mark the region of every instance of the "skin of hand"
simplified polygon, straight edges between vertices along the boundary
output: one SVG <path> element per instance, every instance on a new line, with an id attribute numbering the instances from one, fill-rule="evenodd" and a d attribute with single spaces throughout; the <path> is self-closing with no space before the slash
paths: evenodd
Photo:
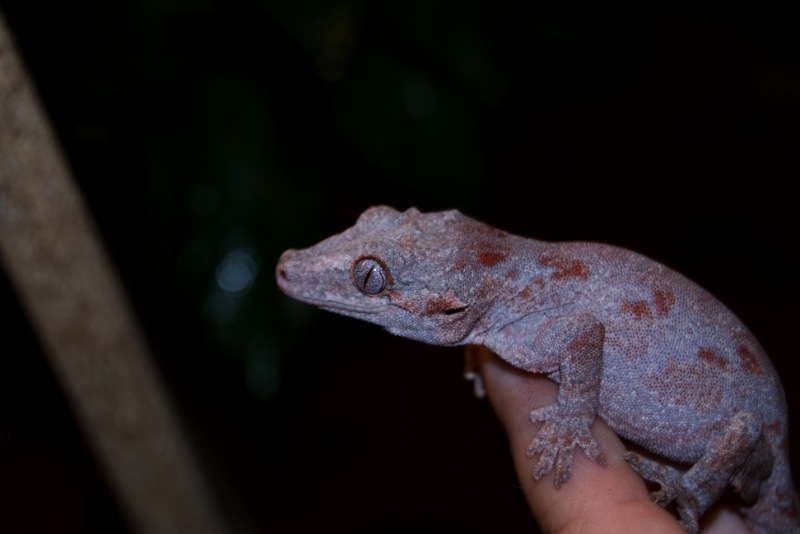
<path id="1" fill-rule="evenodd" d="M 537 483 L 530 474 L 536 459 L 527 458 L 524 452 L 538 430 L 540 424 L 531 424 L 527 410 L 555 403 L 558 390 L 558 385 L 541 375 L 534 375 L 514 368 L 482 346 L 471 346 L 469 356 L 482 377 L 487 396 L 508 434 L 514 463 L 526 500 L 544 533 L 570 534 L 582 532 L 605 533 L 686 533 L 669 512 L 652 502 L 645 482 L 624 462 L 625 445 L 601 419 L 596 419 L 591 429 L 608 461 L 608 467 L 603 467 L 585 457 L 578 448 L 574 454 L 570 483 L 556 488 L 552 482 L 552 473 Z M 701 534 L 746 534 L 748 529 L 734 507 L 723 502 L 710 509 L 701 522 Z"/>

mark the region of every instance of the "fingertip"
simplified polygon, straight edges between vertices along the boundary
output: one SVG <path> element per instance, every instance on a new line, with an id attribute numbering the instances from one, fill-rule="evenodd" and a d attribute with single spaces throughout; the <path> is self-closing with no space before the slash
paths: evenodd
<path id="1" fill-rule="evenodd" d="M 540 455 L 527 456 L 528 448 L 535 438 L 542 423 L 531 423 L 529 416 L 531 410 L 556 403 L 559 386 L 542 375 L 534 375 L 512 367 L 483 347 L 477 347 L 472 354 L 473 361 L 482 376 L 488 397 L 505 428 L 509 437 L 513 461 L 525 498 L 544 532 L 683 532 L 674 518 L 666 511 L 652 503 L 643 480 L 627 464 L 623 458 L 625 447 L 611 429 L 599 418 L 592 423 L 591 432 L 600 447 L 598 458 L 605 460 L 606 466 L 591 460 L 578 448 L 574 452 L 568 476 L 558 482 L 551 473 L 535 478 L 536 468 Z"/>

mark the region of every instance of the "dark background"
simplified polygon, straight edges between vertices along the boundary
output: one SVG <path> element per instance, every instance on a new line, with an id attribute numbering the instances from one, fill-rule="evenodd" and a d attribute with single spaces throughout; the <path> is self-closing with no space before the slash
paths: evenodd
<path id="1" fill-rule="evenodd" d="M 75 173 L 121 274 L 190 433 L 223 503 L 242 533 L 342 528 L 352 532 L 523 532 L 533 527 L 514 476 L 504 435 L 487 402 L 475 400 L 460 376 L 460 350 L 429 347 L 387 335 L 375 327 L 310 309 L 278 294 L 272 275 L 277 256 L 285 248 L 306 246 L 351 225 L 364 208 L 379 203 L 430 210 L 455 208 L 507 230 L 547 240 L 597 240 L 629 247 L 670 265 L 712 291 L 744 319 L 770 353 L 786 386 L 795 430 L 798 426 L 797 324 L 798 281 L 794 259 L 799 247 L 800 40 L 792 14 L 754 5 L 716 9 L 662 2 L 590 11 L 577 5 L 543 11 L 525 2 L 213 0 L 40 2 L 0 0 Z M 0 529 L 16 532 L 125 532 L 124 520 L 5 277 L 0 286 L 5 339 L 0 377 Z M 798 439 L 793 431 L 792 451 L 797 468 Z"/>

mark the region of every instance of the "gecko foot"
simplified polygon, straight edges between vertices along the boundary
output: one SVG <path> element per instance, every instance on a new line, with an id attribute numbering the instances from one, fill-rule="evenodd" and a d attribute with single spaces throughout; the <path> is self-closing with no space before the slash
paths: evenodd
<path id="1" fill-rule="evenodd" d="M 729 484 L 746 500 L 752 501 L 757 497 L 763 483 L 773 470 L 774 461 L 767 441 L 762 432 L 762 422 L 753 412 L 739 411 L 730 418 L 727 425 L 714 435 L 707 443 L 703 454 L 687 471 L 681 472 L 672 467 L 630 452 L 623 457 L 642 478 L 661 484 L 661 490 L 652 494 L 655 502 L 664 506 L 674 501 L 682 526 L 690 533 L 697 533 L 699 517 L 722 495 Z"/>
<path id="2" fill-rule="evenodd" d="M 588 417 L 576 414 L 572 414 L 558 405 L 552 405 L 531 411 L 530 415 L 532 422 L 544 422 L 544 424 L 528 447 L 527 454 L 529 458 L 536 454 L 540 454 L 539 460 L 533 470 L 533 476 L 536 481 L 555 470 L 554 485 L 558 487 L 569 479 L 574 449 L 578 445 L 587 457 L 603 466 L 607 465 L 604 455 L 600 451 L 599 446 L 591 434 L 590 429 L 594 416 Z"/>
<path id="3" fill-rule="evenodd" d="M 700 505 L 692 492 L 683 486 L 682 481 L 683 475 L 673 467 L 661 464 L 632 452 L 625 452 L 624 457 L 625 461 L 644 479 L 661 485 L 659 490 L 651 492 L 650 496 L 654 502 L 662 507 L 666 507 L 675 502 L 681 525 L 689 534 L 697 534 L 699 527 L 698 521 L 701 513 Z"/>

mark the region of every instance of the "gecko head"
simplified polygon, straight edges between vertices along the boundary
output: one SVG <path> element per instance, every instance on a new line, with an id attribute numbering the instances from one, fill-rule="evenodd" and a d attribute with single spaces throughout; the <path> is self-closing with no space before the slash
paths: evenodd
<path id="1" fill-rule="evenodd" d="M 487 285 L 468 269 L 451 269 L 462 249 L 460 225 L 471 220 L 456 211 L 450 211 L 424 214 L 413 208 L 402 213 L 385 205 L 365 210 L 354 226 L 307 249 L 286 251 L 277 263 L 276 276 L 280 289 L 289 296 L 324 309 L 378 324 L 395 334 L 429 343 L 449 345 L 463 342 L 485 310 L 487 299 L 480 291 Z"/>

